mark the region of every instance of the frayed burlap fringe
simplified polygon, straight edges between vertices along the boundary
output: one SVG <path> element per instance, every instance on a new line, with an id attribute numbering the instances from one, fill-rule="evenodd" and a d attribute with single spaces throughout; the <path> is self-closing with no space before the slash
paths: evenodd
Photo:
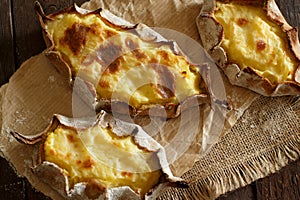
<path id="1" fill-rule="evenodd" d="M 210 199 L 214 199 L 223 194 L 236 189 L 247 185 L 254 181 L 267 176 L 279 170 L 290 162 L 299 159 L 300 149 L 294 147 L 300 147 L 300 135 L 295 135 L 288 144 L 283 144 L 274 149 L 259 156 L 251 159 L 243 163 L 218 172 L 207 177 L 203 179 L 200 179 L 191 183 L 189 189 L 170 189 L 161 195 L 160 199 L 204 199 L 202 200 Z M 197 166 L 198 162 L 194 165 Z"/>

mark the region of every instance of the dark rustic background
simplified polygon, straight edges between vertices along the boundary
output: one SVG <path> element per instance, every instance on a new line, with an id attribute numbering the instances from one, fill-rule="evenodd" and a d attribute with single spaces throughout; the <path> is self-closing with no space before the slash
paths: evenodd
<path id="1" fill-rule="evenodd" d="M 21 64 L 30 57 L 39 53 L 45 49 L 45 45 L 42 37 L 41 30 L 33 9 L 33 1 L 17 0 L 0 0 L 0 85 L 7 83 L 12 74 L 16 71 Z M 218 198 L 220 200 L 238 200 L 273 199 L 296 200 L 300 199 L 300 160 L 290 164 L 278 172 L 268 177 L 259 180 L 245 187 L 224 195 Z M 17 176 L 4 158 L 0 158 L 0 200 L 34 200 L 49 199 L 42 194 L 34 190 L 26 180 Z M 300 26 L 300 0 L 275 0 L 289 23 L 294 26 Z M 69 0 L 62 1 L 56 0 L 39 0 L 47 14 L 64 8 L 71 5 L 75 2 L 80 5 L 86 0 L 73 1 Z"/>

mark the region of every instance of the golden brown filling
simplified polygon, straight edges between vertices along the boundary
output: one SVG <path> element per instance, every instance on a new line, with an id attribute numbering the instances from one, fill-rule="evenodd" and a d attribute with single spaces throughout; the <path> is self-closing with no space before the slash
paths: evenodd
<path id="1" fill-rule="evenodd" d="M 62 58 L 68 62 L 72 69 L 73 75 L 77 75 L 94 84 L 97 90 L 98 98 L 102 98 L 109 99 L 114 98 L 128 103 L 137 108 L 153 104 L 178 103 L 190 96 L 206 92 L 205 86 L 200 76 L 198 67 L 190 64 L 184 56 L 180 55 L 176 55 L 167 43 L 159 42 L 155 43 L 142 40 L 137 34 L 135 29 L 129 30 L 114 26 L 96 14 L 82 15 L 71 13 L 65 13 L 52 16 L 55 19 L 47 21 L 46 29 L 53 38 L 55 49 L 60 53 Z"/>
<path id="2" fill-rule="evenodd" d="M 80 182 L 88 182 L 98 183 L 98 188 L 109 188 L 123 186 L 128 186 L 138 194 L 143 195 L 159 182 L 159 178 L 162 174 L 157 156 L 154 152 L 150 152 L 136 145 L 132 137 L 133 136 L 119 137 L 112 133 L 110 129 L 105 129 L 99 126 L 92 127 L 83 131 L 79 131 L 60 125 L 54 131 L 48 133 L 44 146 L 45 160 L 56 164 L 63 169 L 68 178 L 71 187 Z"/>
<path id="3" fill-rule="evenodd" d="M 234 1 L 227 3 L 218 1 L 215 16 L 217 20 L 224 28 L 224 35 L 225 37 L 221 44 L 227 53 L 229 61 L 232 63 L 236 63 L 242 68 L 251 67 L 260 75 L 268 79 L 271 83 L 276 84 L 291 80 L 298 64 L 294 55 L 289 48 L 287 39 L 285 34 L 278 25 L 268 19 L 265 12 L 262 8 L 257 6 L 240 4 Z"/>

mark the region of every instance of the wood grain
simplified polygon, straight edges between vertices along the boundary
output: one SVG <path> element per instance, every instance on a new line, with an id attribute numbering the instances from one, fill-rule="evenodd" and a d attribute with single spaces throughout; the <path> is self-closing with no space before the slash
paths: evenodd
<path id="1" fill-rule="evenodd" d="M 288 4 L 286 0 L 276 0 L 277 5 L 280 7 L 282 13 L 288 22 L 288 23 L 294 27 L 299 27 L 300 25 L 300 0 L 288 0 L 289 2 Z M 298 33 L 299 35 L 300 37 L 300 33 Z"/>
<path id="2" fill-rule="evenodd" d="M 34 13 L 34 1 L 17 0 L 19 1 L 12 1 L 12 12 L 14 17 L 13 24 L 15 36 L 16 68 L 17 68 L 26 60 L 30 57 L 41 52 L 45 47 L 41 33 L 41 29 L 40 28 L 36 16 L 32 13 Z"/>
<path id="3" fill-rule="evenodd" d="M 219 197 L 217 200 L 252 200 L 257 199 L 256 192 L 256 188 L 255 183 L 253 183 L 245 187 L 241 188 L 238 189 L 232 192 L 230 192 Z"/>
<path id="4" fill-rule="evenodd" d="M 12 75 L 15 70 L 14 51 L 14 38 L 12 21 L 13 21 L 11 13 L 11 1 L 9 0 L 0 0 L 1 9 L 0 16 L 0 28 L 1 26 L 0 33 L 0 71 L 1 69 L 0 78 L 0 85 L 1 85 L 8 82 L 9 77 Z"/>
<path id="5" fill-rule="evenodd" d="M 256 185 L 257 189 L 258 199 L 296 199 L 300 199 L 300 160 L 297 161 L 290 164 L 286 167 L 284 168 L 280 171 L 272 175 L 258 181 L 257 181 Z M 297 187 L 294 186 L 299 186 Z"/>
<path id="6" fill-rule="evenodd" d="M 6 160 L 0 157 L 0 195 L 1 193 L 0 199 L 5 200 L 15 199 L 19 199 L 21 200 L 25 199 L 26 194 L 25 193 L 25 184 L 23 179 L 17 176 L 12 168 L 11 168 Z"/>

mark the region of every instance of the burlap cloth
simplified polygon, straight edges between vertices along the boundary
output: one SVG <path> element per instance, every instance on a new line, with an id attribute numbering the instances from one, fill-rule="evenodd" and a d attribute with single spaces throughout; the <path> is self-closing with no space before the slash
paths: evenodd
<path id="1" fill-rule="evenodd" d="M 190 189 L 168 189 L 161 195 L 160 199 L 213 199 L 227 192 L 246 185 L 258 179 L 273 173 L 289 163 L 299 158 L 300 152 L 300 125 L 299 121 L 300 111 L 300 97 L 282 97 L 270 98 L 261 96 L 255 100 L 239 119 L 233 127 L 221 137 L 217 144 L 213 146 L 210 150 L 195 163 L 192 169 L 182 175 L 190 184 Z M 193 20 L 197 15 L 201 8 L 202 1 L 191 0 L 183 2 L 175 0 L 161 1 L 146 1 L 142 3 L 152 5 L 149 7 L 144 6 L 143 13 L 135 13 L 134 11 L 139 2 L 132 0 L 131 3 L 123 4 L 116 1 L 110 1 L 121 6 L 112 7 L 109 3 L 100 1 L 100 4 L 104 7 L 116 8 L 120 14 L 125 10 L 123 17 L 132 22 L 141 21 L 149 25 L 158 25 L 180 31 L 190 36 L 196 40 L 200 39 L 196 37 L 197 29 Z M 160 14 L 153 14 L 153 10 L 169 6 L 176 11 L 166 14 L 162 12 L 155 12 Z M 177 25 L 178 20 L 190 22 L 188 27 L 182 27 Z M 0 97 L 4 94 L 5 89 L 3 86 Z M 110 11 L 114 12 L 114 8 Z"/>
<path id="2" fill-rule="evenodd" d="M 233 127 L 230 132 L 223 136 L 220 140 L 211 150 L 196 163 L 192 169 L 182 176 L 191 183 L 189 189 L 170 189 L 161 195 L 161 199 L 214 199 L 227 192 L 237 189 L 277 171 L 289 163 L 299 158 L 300 152 L 300 96 L 296 97 L 278 97 L 274 98 L 264 97 L 259 98 L 247 109 L 243 115 Z"/>

